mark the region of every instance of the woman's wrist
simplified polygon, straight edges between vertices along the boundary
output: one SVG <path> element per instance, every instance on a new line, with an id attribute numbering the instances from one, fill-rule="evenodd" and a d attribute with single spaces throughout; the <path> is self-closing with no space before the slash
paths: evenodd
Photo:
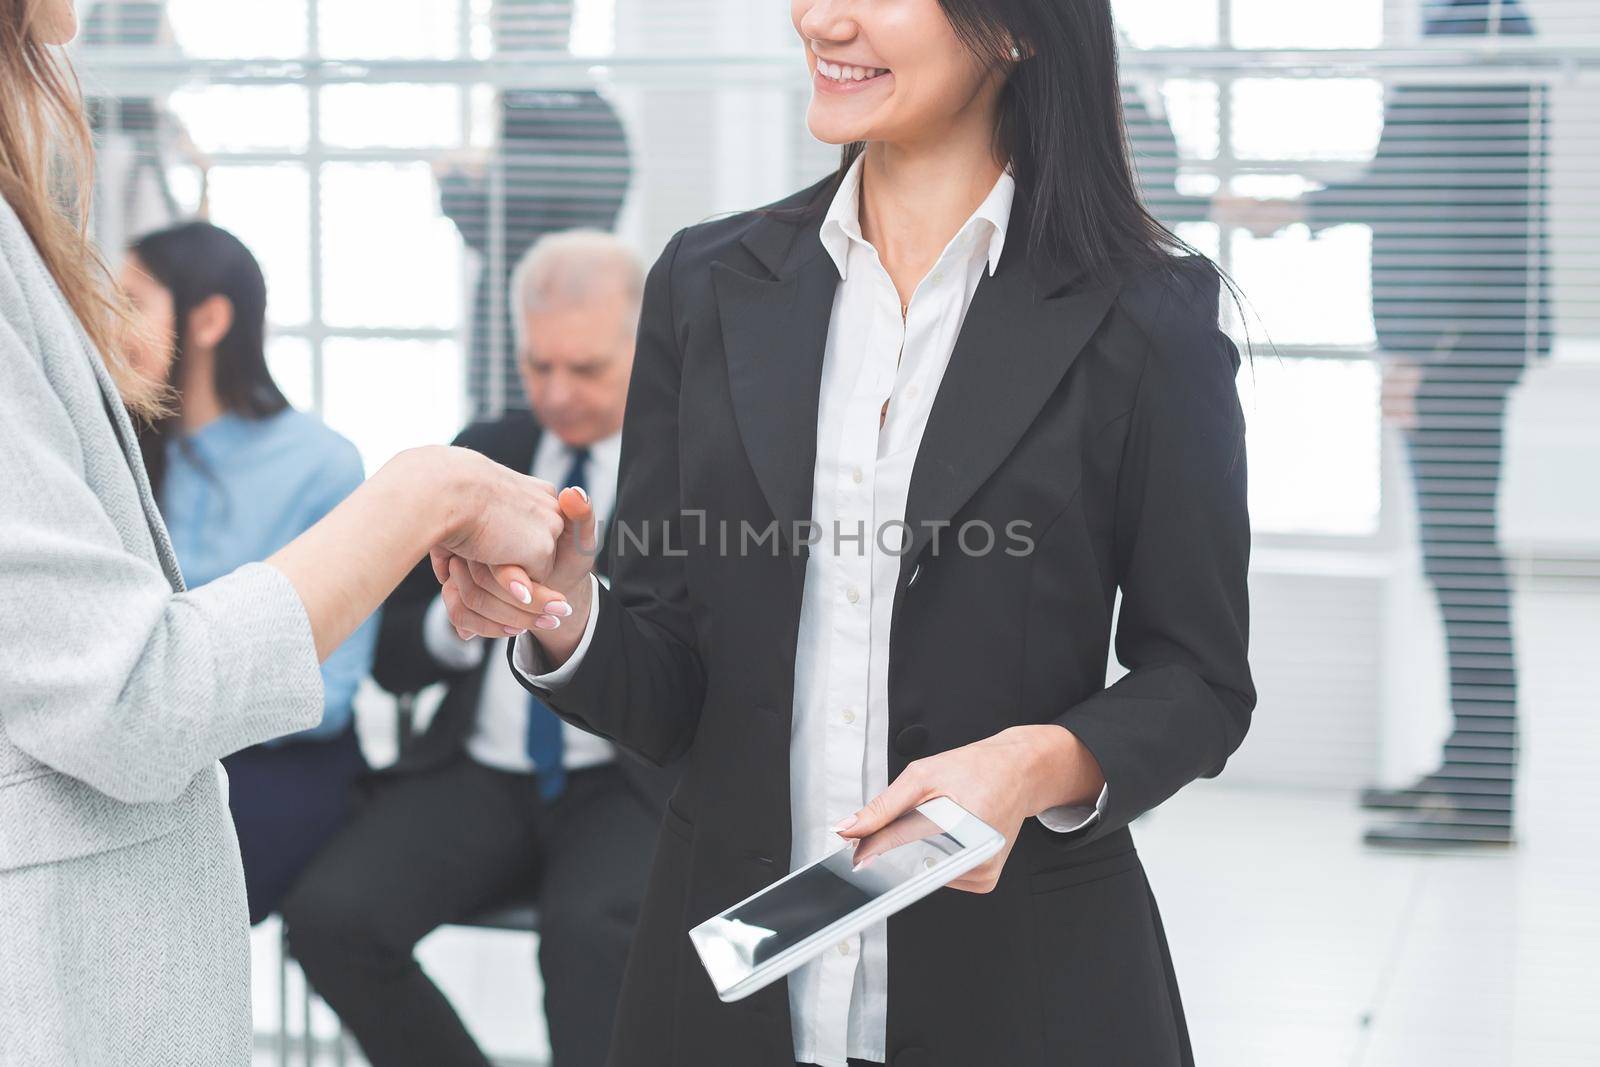
<path id="1" fill-rule="evenodd" d="M 597 581 L 588 572 L 571 589 L 562 590 L 572 614 L 561 618 L 558 628 L 548 630 L 536 627 L 527 631 L 537 642 L 545 660 L 547 672 L 555 670 L 564 665 L 580 645 L 591 615 L 595 608 L 593 591 Z"/>
<path id="2" fill-rule="evenodd" d="M 1094 804 L 1104 784 L 1103 774 L 1095 758 L 1075 735 L 1060 725 L 1048 723 L 1019 726 L 1010 729 L 1026 738 L 1032 759 L 1026 778 L 1030 784 L 1028 808 L 1031 816 L 1061 806 L 1081 806 Z"/>
<path id="3" fill-rule="evenodd" d="M 387 462 L 372 479 L 403 499 L 403 506 L 394 515 L 407 517 L 413 524 L 420 555 L 437 545 L 448 542 L 463 526 L 474 512 L 472 497 L 478 486 L 456 454 L 464 450 L 446 446 L 430 445 L 403 450 Z"/>

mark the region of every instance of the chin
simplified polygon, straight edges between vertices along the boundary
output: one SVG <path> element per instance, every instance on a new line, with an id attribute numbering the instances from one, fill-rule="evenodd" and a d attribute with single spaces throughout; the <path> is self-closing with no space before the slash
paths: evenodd
<path id="1" fill-rule="evenodd" d="M 816 114 L 817 108 L 813 104 L 812 113 L 808 115 L 807 123 L 809 132 L 822 143 L 841 146 L 857 141 L 866 141 L 872 139 L 870 132 L 858 123 L 838 121 L 836 117 Z"/>

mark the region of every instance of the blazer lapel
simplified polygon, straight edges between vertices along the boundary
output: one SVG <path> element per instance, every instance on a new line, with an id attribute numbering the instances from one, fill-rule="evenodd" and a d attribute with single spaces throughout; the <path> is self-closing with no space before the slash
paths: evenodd
<path id="1" fill-rule="evenodd" d="M 1023 195 L 1014 200 L 1003 255 L 995 273 L 980 279 L 937 393 L 913 468 L 905 517 L 912 539 L 901 559 L 901 586 L 938 525 L 949 521 L 1013 449 L 1109 311 L 1119 288 L 1114 282 L 1093 283 L 1070 255 L 1036 260 L 1026 256 L 1029 214 Z M 764 216 L 741 240 L 772 277 L 755 277 L 719 261 L 711 266 L 737 424 L 756 477 L 778 522 L 783 543 L 792 547 L 794 524 L 810 518 L 821 373 L 838 274 L 819 239 L 820 214 L 802 226 Z"/>
<path id="2" fill-rule="evenodd" d="M 772 274 L 770 278 L 753 277 L 723 262 L 712 263 L 711 269 L 738 431 L 758 482 L 778 523 L 781 543 L 793 549 L 795 524 L 810 519 L 821 374 L 838 273 L 819 241 L 820 218 L 802 226 L 764 216 L 743 239 L 743 243 Z"/>
<path id="3" fill-rule="evenodd" d="M 931 410 L 912 470 L 905 516 L 911 539 L 899 563 L 902 588 L 937 526 L 948 523 L 1015 447 L 1108 312 L 1120 288 L 1116 283 L 1089 284 L 1080 268 L 1069 258 L 1040 262 L 1027 260 L 1024 249 L 1028 232 L 1026 209 L 1020 191 L 1008 222 L 1006 243 L 995 274 L 980 278 Z"/>

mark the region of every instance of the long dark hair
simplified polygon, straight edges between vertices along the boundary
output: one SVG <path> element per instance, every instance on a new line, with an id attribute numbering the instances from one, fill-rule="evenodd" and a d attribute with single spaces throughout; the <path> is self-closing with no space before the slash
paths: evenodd
<path id="1" fill-rule="evenodd" d="M 170 292 L 173 300 L 174 332 L 168 382 L 175 393 L 181 390 L 187 328 L 191 313 L 208 298 L 221 295 L 232 304 L 232 324 L 215 349 L 214 382 L 220 403 L 228 412 L 255 420 L 279 413 L 290 405 L 268 369 L 265 352 L 266 284 L 258 261 L 236 236 L 210 223 L 193 221 L 151 233 L 134 241 L 130 248 L 145 272 Z M 167 442 L 180 438 L 181 410 L 142 424 L 140 444 L 153 490 L 158 494 L 165 477 Z"/>
<path id="2" fill-rule="evenodd" d="M 1153 217 L 1141 200 L 1124 119 L 1116 32 L 1109 0 L 938 0 L 957 35 L 982 62 L 1015 63 L 1000 96 L 993 154 L 1011 165 L 1018 198 L 1024 198 L 1029 222 L 1026 251 L 1030 258 L 1071 259 L 1096 283 L 1109 282 L 1150 267 L 1181 278 L 1174 268 L 1176 256 L 1196 256 L 1218 274 L 1238 300 L 1237 289 L 1221 268 Z M 843 145 L 838 171 L 811 204 L 795 210 L 794 220 L 823 212 L 866 142 Z M 1020 62 L 1008 58 L 1012 40 L 1023 51 Z"/>

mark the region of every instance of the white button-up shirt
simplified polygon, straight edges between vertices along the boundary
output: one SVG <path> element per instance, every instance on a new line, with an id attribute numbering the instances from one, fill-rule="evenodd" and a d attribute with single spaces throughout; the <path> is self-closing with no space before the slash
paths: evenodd
<path id="1" fill-rule="evenodd" d="M 825 348 L 819 402 L 811 518 L 820 537 L 808 557 L 796 655 L 791 752 L 792 869 L 812 862 L 841 847 L 830 827 L 887 787 L 889 713 L 887 678 L 892 603 L 899 570 L 899 544 L 912 469 L 930 411 L 972 297 L 986 268 L 992 275 L 1000 260 L 1015 189 L 1009 169 L 957 233 L 916 288 L 904 315 L 896 287 L 858 224 L 862 158 L 856 158 L 821 224 L 820 238 L 840 274 Z M 825 1067 L 847 1067 L 848 1057 L 885 1062 L 888 973 L 886 925 L 881 923 L 835 946 L 788 977 L 795 1060 Z M 597 615 L 595 611 L 573 656 L 559 670 L 541 675 L 536 646 L 519 640 L 518 665 L 536 684 L 556 688 L 571 676 L 587 649 Z M 1051 830 L 1072 830 L 1086 822 L 1095 808 L 1056 808 L 1038 816 Z"/>

